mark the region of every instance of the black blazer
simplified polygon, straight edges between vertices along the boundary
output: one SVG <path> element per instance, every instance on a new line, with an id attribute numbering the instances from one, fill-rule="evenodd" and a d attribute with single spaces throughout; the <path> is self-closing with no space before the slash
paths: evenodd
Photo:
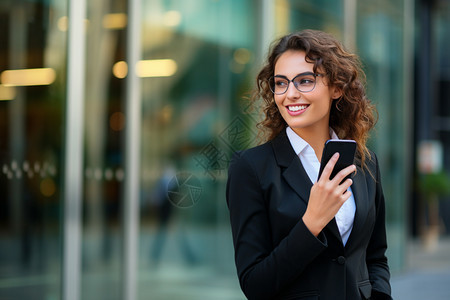
<path id="1" fill-rule="evenodd" d="M 241 288 L 248 299 L 324 299 L 328 300 L 371 299 L 390 299 L 390 275 L 386 255 L 385 206 L 378 165 L 375 155 L 371 152 L 371 159 L 367 163 L 370 174 L 357 165 L 357 172 L 353 179 L 352 189 L 356 204 L 356 213 L 352 232 L 344 248 L 335 219 L 331 221 L 317 237 L 312 235 L 301 219 L 306 210 L 312 183 L 283 130 L 275 139 L 257 147 L 235 154 L 230 165 L 226 196 L 229 208 L 235 253 L 235 260 Z"/>

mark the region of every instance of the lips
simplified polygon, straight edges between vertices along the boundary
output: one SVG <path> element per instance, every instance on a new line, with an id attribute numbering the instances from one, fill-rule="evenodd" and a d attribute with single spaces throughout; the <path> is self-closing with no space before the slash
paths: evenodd
<path id="1" fill-rule="evenodd" d="M 287 109 L 291 112 L 298 112 L 306 109 L 309 105 L 289 105 L 288 107 L 287 105 Z"/>

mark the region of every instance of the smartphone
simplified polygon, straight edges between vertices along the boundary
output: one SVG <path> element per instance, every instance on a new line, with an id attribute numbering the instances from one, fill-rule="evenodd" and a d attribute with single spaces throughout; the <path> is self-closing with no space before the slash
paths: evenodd
<path id="1" fill-rule="evenodd" d="M 324 168 L 333 155 L 338 151 L 340 155 L 339 158 L 335 165 L 330 177 L 331 180 L 339 171 L 353 164 L 356 150 L 356 141 L 352 140 L 348 140 L 330 139 L 325 144 L 324 149 L 322 155 L 318 178 L 320 178 L 322 172 Z M 347 175 L 343 181 L 351 177 L 352 174 Z"/>

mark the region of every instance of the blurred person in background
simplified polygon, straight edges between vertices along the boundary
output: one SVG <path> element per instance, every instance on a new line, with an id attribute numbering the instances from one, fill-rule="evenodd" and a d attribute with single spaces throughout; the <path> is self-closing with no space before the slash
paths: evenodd
<path id="1" fill-rule="evenodd" d="M 365 77 L 357 56 L 345 50 L 342 44 L 332 36 L 320 31 L 307 30 L 284 36 L 273 44 L 266 63 L 258 75 L 253 100 L 263 99 L 265 118 L 260 124 L 268 134 L 267 143 L 235 154 L 229 168 L 226 196 L 230 214 L 237 270 L 241 288 L 248 299 L 391 299 L 390 273 L 386 255 L 385 206 L 377 157 L 365 146 L 370 132 L 376 122 L 376 110 L 366 96 L 364 84 Z M 342 170 L 331 180 L 330 174 L 340 155 L 335 154 L 327 164 L 319 179 L 318 173 L 325 142 L 331 139 L 352 139 L 358 143 L 354 164 Z M 355 174 L 352 178 L 343 180 L 348 174 Z"/>
<path id="2" fill-rule="evenodd" d="M 171 229 L 170 227 L 172 219 L 179 217 L 176 213 L 175 209 L 180 207 L 173 200 L 185 199 L 189 200 L 189 191 L 178 187 L 183 184 L 184 177 L 177 173 L 172 158 L 171 161 L 165 162 L 161 176 L 156 183 L 150 196 L 149 205 L 150 203 L 150 210 L 156 214 L 155 218 L 156 222 L 156 229 L 150 252 L 150 260 L 153 267 L 159 267 L 164 255 L 163 249 L 168 242 L 168 238 L 171 236 L 175 237 L 178 247 L 175 249 L 179 250 L 185 262 L 190 266 L 195 265 L 198 261 L 197 256 L 192 247 L 188 237 L 185 231 L 185 226 L 175 226 Z M 170 253 L 169 257 L 166 261 L 174 261 L 174 253 Z M 176 196 L 169 197 L 170 193 L 176 193 Z M 181 219 L 177 222 L 183 222 Z"/>

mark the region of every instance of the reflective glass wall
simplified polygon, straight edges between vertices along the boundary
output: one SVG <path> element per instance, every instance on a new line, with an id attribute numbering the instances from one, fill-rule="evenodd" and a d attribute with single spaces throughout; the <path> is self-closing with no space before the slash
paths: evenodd
<path id="1" fill-rule="evenodd" d="M 59 299 L 61 285 L 61 239 L 60 228 L 62 224 L 61 209 L 62 201 L 61 182 L 64 163 L 62 156 L 63 146 L 65 94 L 66 33 L 62 17 L 66 15 L 67 1 L 14 1 L 2 0 L 0 4 L 0 198 L 0 299 Z"/>
<path id="2" fill-rule="evenodd" d="M 378 105 L 381 120 L 370 144 L 380 158 L 388 207 L 389 257 L 395 270 L 401 269 L 404 244 L 406 181 L 402 144 L 406 144 L 408 114 L 401 108 L 406 106 L 404 60 L 400 59 L 405 53 L 405 0 L 396 4 L 374 5 L 371 1 L 205 0 L 141 0 L 139 57 L 136 74 L 129 74 L 128 55 L 130 15 L 128 9 L 129 1 L 119 0 L 87 1 L 85 20 L 77 25 L 84 28 L 85 52 L 84 91 L 78 91 L 84 103 L 84 120 L 79 122 L 83 133 L 83 181 L 80 253 L 80 299 L 121 299 L 125 277 L 124 266 L 124 209 L 131 200 L 125 195 L 126 169 L 126 130 L 132 120 L 127 120 L 127 79 L 137 75 L 140 84 L 138 109 L 141 117 L 139 151 L 139 177 L 136 299 L 243 299 L 235 272 L 232 243 L 225 197 L 226 172 L 231 153 L 258 144 L 255 123 L 260 119 L 259 112 L 249 108 L 247 98 L 270 41 L 290 31 L 312 28 L 328 31 L 345 41 L 361 55 L 368 75 L 370 96 Z M 63 280 L 63 239 L 64 216 L 64 171 L 70 158 L 64 156 L 67 109 L 67 61 L 71 54 L 67 47 L 69 0 L 2 0 L 0 4 L 0 227 L 0 299 L 60 299 Z"/>
<path id="3" fill-rule="evenodd" d="M 382 174 L 382 180 L 386 201 L 386 217 L 388 236 L 388 255 L 393 272 L 400 270 L 404 266 L 407 225 L 407 199 L 409 195 L 409 180 L 412 169 L 410 163 L 412 154 L 411 121 L 413 103 L 412 92 L 412 52 L 413 44 L 412 33 L 413 23 L 408 13 L 412 13 L 412 1 L 358 1 L 357 28 L 357 46 L 367 74 L 368 94 L 377 106 L 379 118 L 371 143 L 371 147 L 377 154 Z"/>
<path id="4" fill-rule="evenodd" d="M 122 215 L 124 198 L 123 194 L 125 174 L 124 166 L 125 114 L 125 75 L 123 65 L 125 60 L 128 17 L 127 16 L 127 2 L 114 0 L 98 0 L 96 1 L 86 1 L 85 40 L 86 46 L 84 106 L 84 153 L 83 176 L 84 192 L 82 202 L 81 283 L 81 299 L 121 299 L 122 261 L 123 220 Z"/>
<path id="5" fill-rule="evenodd" d="M 254 123 L 251 114 L 245 112 L 244 96 L 249 89 L 258 41 L 258 7 L 254 1 L 188 1 L 145 1 L 143 8 L 143 60 L 162 64 L 157 73 L 142 79 L 142 172 L 139 286 L 140 297 L 144 299 L 149 293 L 156 299 L 242 299 L 235 275 L 232 245 L 225 196 L 226 171 L 231 152 L 254 145 Z"/>

